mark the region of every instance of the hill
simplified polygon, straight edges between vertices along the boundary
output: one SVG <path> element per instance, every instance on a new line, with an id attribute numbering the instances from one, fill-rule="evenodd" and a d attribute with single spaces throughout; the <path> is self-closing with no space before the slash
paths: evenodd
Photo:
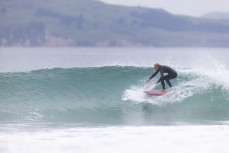
<path id="1" fill-rule="evenodd" d="M 229 21 L 208 19 L 174 15 L 161 9 L 154 9 L 139 7 L 127 7 L 115 5 L 109 5 L 98 1 L 90 0 L 38 0 L 2 0 L 0 7 L 0 34 L 1 46 L 150 46 L 161 47 L 182 46 L 223 47 L 229 47 Z"/>
<path id="2" fill-rule="evenodd" d="M 210 13 L 209 13 L 203 16 L 204 18 L 215 19 L 225 20 L 229 20 L 229 13 L 227 12 L 212 12 Z"/>

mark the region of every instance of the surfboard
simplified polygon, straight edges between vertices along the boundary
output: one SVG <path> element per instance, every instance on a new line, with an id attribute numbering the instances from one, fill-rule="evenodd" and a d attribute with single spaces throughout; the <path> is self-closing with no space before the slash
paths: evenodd
<path id="1" fill-rule="evenodd" d="M 156 90 L 150 90 L 148 91 L 143 91 L 146 93 L 152 95 L 158 96 L 162 95 L 166 93 L 166 91 Z"/>

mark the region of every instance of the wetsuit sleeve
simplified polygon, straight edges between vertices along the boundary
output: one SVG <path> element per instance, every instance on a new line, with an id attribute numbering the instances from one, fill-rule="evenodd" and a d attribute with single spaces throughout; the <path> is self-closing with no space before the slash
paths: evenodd
<path id="1" fill-rule="evenodd" d="M 158 74 L 159 70 L 158 70 L 148 79 L 150 80 L 151 79 Z"/>

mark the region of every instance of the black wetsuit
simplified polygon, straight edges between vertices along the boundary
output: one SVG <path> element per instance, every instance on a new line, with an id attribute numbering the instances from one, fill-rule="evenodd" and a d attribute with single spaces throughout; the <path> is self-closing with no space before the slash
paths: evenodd
<path id="1" fill-rule="evenodd" d="M 161 65 L 159 69 L 159 70 L 158 70 L 148 79 L 151 79 L 158 74 L 158 73 L 160 70 L 161 75 L 160 79 L 156 82 L 159 83 L 160 81 L 164 90 L 165 88 L 165 86 L 164 79 L 171 88 L 172 86 L 169 80 L 172 79 L 176 78 L 177 76 L 177 72 L 171 68 L 170 67 Z M 165 75 L 164 77 L 164 73 L 166 73 L 169 75 Z"/>

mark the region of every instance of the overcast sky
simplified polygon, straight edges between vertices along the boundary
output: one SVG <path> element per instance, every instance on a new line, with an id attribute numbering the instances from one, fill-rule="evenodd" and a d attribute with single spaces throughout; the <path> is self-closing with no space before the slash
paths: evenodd
<path id="1" fill-rule="evenodd" d="M 181 14 L 195 16 L 201 16 L 207 13 L 212 12 L 229 12 L 229 0 L 99 0 L 108 3 L 114 4 L 118 4 L 132 6 L 141 6 L 155 8 L 162 8 L 174 14 Z"/>

